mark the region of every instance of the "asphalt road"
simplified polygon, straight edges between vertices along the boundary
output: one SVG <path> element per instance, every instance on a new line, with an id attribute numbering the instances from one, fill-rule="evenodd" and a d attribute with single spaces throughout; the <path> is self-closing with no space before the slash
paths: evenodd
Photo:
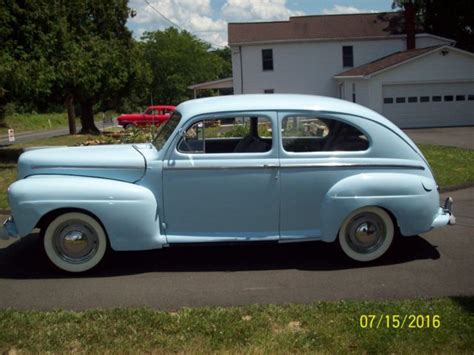
<path id="1" fill-rule="evenodd" d="M 174 309 L 186 306 L 237 305 L 257 303 L 305 303 L 321 300 L 354 299 L 386 299 L 464 295 L 474 295 L 474 187 L 449 193 L 455 198 L 457 225 L 435 230 L 425 235 L 400 239 L 382 260 L 365 266 L 345 260 L 335 246 L 322 243 L 304 243 L 298 244 L 183 247 L 146 252 L 129 252 L 111 253 L 98 270 L 82 276 L 71 276 L 55 270 L 40 251 L 39 241 L 34 235 L 0 252 L 0 306 L 27 309 L 73 309 L 106 308 L 124 306 L 146 306 L 163 309 Z"/>
<path id="2" fill-rule="evenodd" d="M 15 135 L 15 140 L 13 143 L 8 141 L 8 136 L 4 136 L 0 137 L 0 146 L 5 146 L 5 145 L 25 143 L 30 141 L 48 138 L 63 135 L 69 134 L 69 128 L 61 128 L 59 129 L 49 130 L 45 130 L 33 132 L 27 132 L 19 133 Z"/>
<path id="3" fill-rule="evenodd" d="M 13 143 L 8 141 L 8 135 L 4 135 L 0 136 L 0 147 L 9 145 L 14 144 L 19 144 L 41 139 L 44 139 L 69 134 L 69 128 L 65 127 L 56 129 L 22 132 L 15 134 L 15 140 Z M 116 124 L 114 121 L 108 122 L 100 121 L 96 121 L 96 126 L 100 129 Z M 80 131 L 81 127 L 77 126 L 77 131 Z"/>
<path id="4" fill-rule="evenodd" d="M 452 146 L 468 149 L 474 149 L 474 126 L 462 127 L 438 128 L 416 129 L 405 129 L 404 132 L 417 144 L 428 144 Z"/>

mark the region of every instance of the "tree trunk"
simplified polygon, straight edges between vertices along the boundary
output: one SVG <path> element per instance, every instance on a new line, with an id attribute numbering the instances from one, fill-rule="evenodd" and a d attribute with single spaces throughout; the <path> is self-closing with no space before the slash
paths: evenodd
<path id="1" fill-rule="evenodd" d="M 2 128 L 6 128 L 7 126 L 5 121 L 6 115 L 6 102 L 4 94 L 2 92 L 2 88 L 0 88 L 0 127 Z"/>
<path id="2" fill-rule="evenodd" d="M 69 130 L 70 135 L 74 135 L 77 133 L 76 124 L 76 119 L 74 107 L 74 102 L 73 97 L 72 95 L 68 95 L 65 101 L 65 105 L 67 109 L 68 118 Z"/>
<path id="3" fill-rule="evenodd" d="M 87 102 L 81 102 L 80 107 L 81 105 L 81 122 L 82 128 L 79 134 L 89 134 L 98 135 L 101 133 L 97 127 L 95 125 L 93 113 L 93 106 L 91 102 L 85 101 Z"/>

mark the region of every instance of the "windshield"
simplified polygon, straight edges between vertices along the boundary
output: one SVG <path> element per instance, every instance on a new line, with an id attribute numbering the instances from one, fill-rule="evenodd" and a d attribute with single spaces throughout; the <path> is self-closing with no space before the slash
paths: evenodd
<path id="1" fill-rule="evenodd" d="M 181 114 L 176 110 L 169 119 L 159 127 L 156 137 L 154 138 L 153 143 L 157 150 L 161 150 L 166 142 L 169 138 L 177 126 L 181 118 Z"/>

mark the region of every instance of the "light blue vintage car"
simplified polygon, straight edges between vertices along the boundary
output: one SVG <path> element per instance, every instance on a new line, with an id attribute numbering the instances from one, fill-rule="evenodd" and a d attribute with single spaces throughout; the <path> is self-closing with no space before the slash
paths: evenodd
<path id="1" fill-rule="evenodd" d="M 4 224 L 4 234 L 15 240 L 30 234 L 34 228 L 40 228 L 45 251 L 52 263 L 65 271 L 80 272 L 93 268 L 100 262 L 109 247 L 114 250 L 144 250 L 161 248 L 183 243 L 254 241 L 296 242 L 319 240 L 338 243 L 349 257 L 358 261 L 371 261 L 383 255 L 391 245 L 394 235 L 411 236 L 454 222 L 450 198 L 441 209 L 436 183 L 428 163 L 414 143 L 393 123 L 371 110 L 349 102 L 327 97 L 276 94 L 272 95 L 245 95 L 200 99 L 182 103 L 150 144 L 38 149 L 21 154 L 18 166 L 18 180 L 8 188 L 8 197 L 12 215 Z"/>

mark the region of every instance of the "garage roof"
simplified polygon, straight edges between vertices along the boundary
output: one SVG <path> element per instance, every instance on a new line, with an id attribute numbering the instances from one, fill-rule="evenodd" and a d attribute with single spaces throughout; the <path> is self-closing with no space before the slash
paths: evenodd
<path id="1" fill-rule="evenodd" d="M 296 40 L 323 39 L 342 39 L 376 37 L 387 37 L 393 35 L 399 35 L 404 33 L 404 17 L 402 12 L 384 12 L 380 13 L 351 14 L 333 15 L 321 15 L 290 17 L 289 21 L 260 22 L 244 23 L 228 23 L 228 41 L 230 46 L 239 44 L 265 42 Z"/>
<path id="2" fill-rule="evenodd" d="M 412 59 L 427 53 L 434 51 L 443 47 L 449 47 L 444 45 L 439 46 L 434 46 L 397 52 L 387 56 L 357 67 L 351 69 L 343 72 L 334 76 L 334 78 L 345 78 L 364 77 L 375 73 L 393 66 L 395 66 Z"/>

